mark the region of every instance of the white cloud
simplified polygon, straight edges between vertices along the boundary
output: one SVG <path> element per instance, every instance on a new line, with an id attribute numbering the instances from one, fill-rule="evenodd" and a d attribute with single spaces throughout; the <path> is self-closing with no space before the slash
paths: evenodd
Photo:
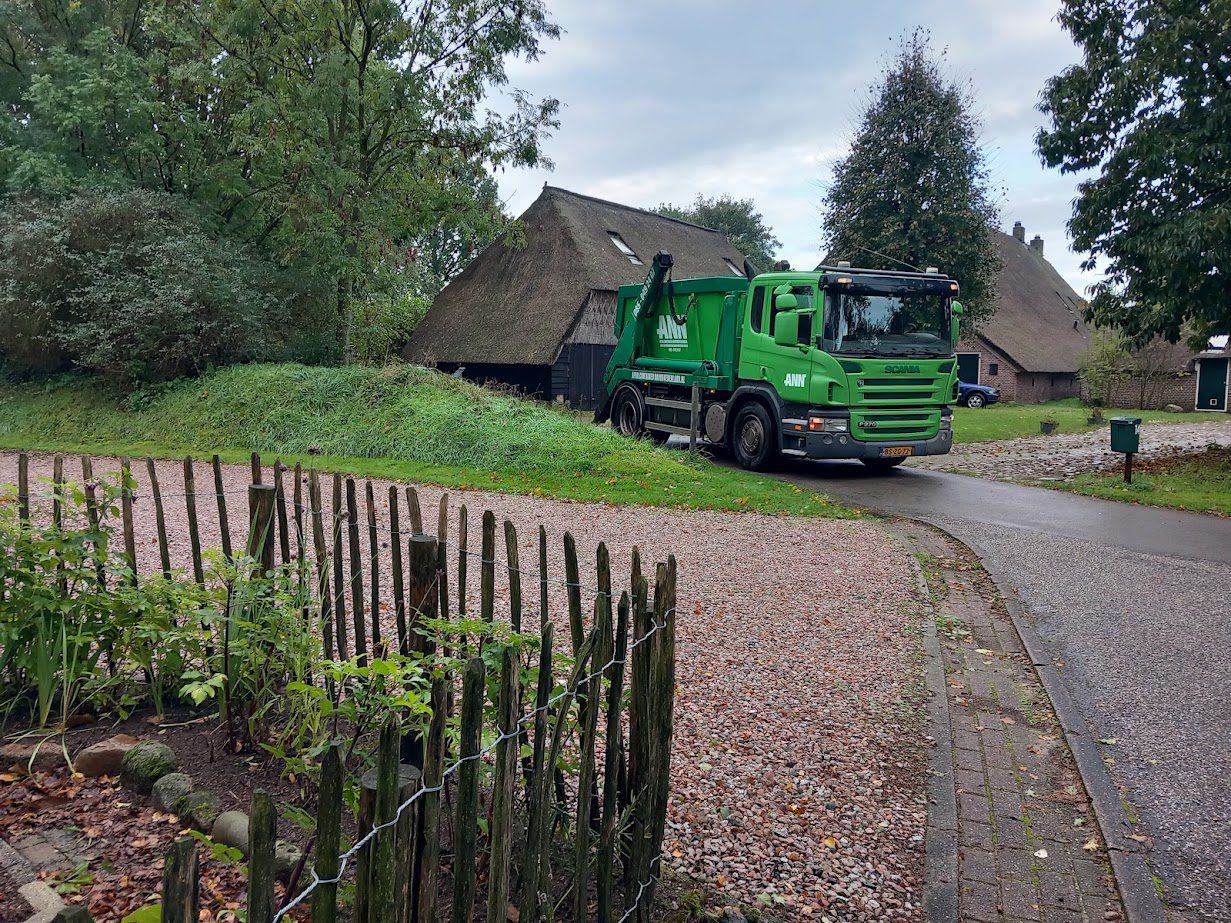
<path id="1" fill-rule="evenodd" d="M 1045 238 L 1049 260 L 1081 291 L 1093 278 L 1066 247 L 1064 224 L 1069 215 L 1076 180 L 1045 169 L 1034 154 L 1033 137 L 1042 119 L 1035 107 L 1045 80 L 1078 59 L 1076 51 L 1055 21 L 1056 0 L 1016 0 L 1011 4 L 969 0 L 865 0 L 856 14 L 806 0 L 775 0 L 752 7 L 735 0 L 677 0 L 673 4 L 548 0 L 565 35 L 546 46 L 542 61 L 510 66 L 513 83 L 535 94 L 557 96 L 564 105 L 561 130 L 545 145 L 556 171 L 512 171 L 500 177 L 501 190 L 516 212 L 528 206 L 545 182 L 642 207 L 724 193 L 753 197 L 783 243 L 783 253 L 796 266 L 811 266 L 819 255 L 819 200 L 832 163 L 845 152 L 857 113 L 897 39 L 919 24 L 929 28 L 952 76 L 970 81 L 982 119 L 994 187 L 1005 190 L 1000 211 L 1006 228 L 1019 219 Z"/>

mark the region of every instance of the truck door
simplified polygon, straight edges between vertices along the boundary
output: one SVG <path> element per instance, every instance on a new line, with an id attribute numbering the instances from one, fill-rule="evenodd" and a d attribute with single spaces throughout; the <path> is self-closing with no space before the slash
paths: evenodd
<path id="1" fill-rule="evenodd" d="M 765 373 L 762 377 L 770 381 L 785 401 L 799 403 L 809 403 L 813 400 L 810 392 L 816 307 L 817 301 L 815 286 L 807 283 L 775 285 L 766 292 L 765 316 L 762 327 L 764 337 L 762 363 Z M 795 335 L 783 343 L 778 328 L 780 317 L 786 316 L 788 312 L 794 315 Z M 794 306 L 783 295 L 793 296 Z"/>

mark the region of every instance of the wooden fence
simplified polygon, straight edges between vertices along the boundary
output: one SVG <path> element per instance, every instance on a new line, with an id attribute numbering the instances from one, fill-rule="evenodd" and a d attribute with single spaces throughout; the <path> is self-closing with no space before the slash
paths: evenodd
<path id="1" fill-rule="evenodd" d="M 404 728 L 392 713 L 382 726 L 376 768 L 362 778 L 358 812 L 349 824 L 343 799 L 346 763 L 340 746 L 328 748 L 322 761 L 315 832 L 280 901 L 274 899 L 275 806 L 267 794 L 257 793 L 250 814 L 248 923 L 286 918 L 371 923 L 485 919 L 492 923 L 556 920 L 649 921 L 666 821 L 674 697 L 676 570 L 674 557 L 645 574 L 634 548 L 628 586 L 615 597 L 607 548 L 598 545 L 594 585 L 583 584 L 575 540 L 565 533 L 563 580 L 549 574 L 547 532 L 538 528 L 538 569 L 522 567 L 516 528 L 504 521 L 504 561 L 498 561 L 496 516 L 482 513 L 478 551 L 471 549 L 466 505 L 452 513 L 447 493 L 440 498 L 434 530 L 428 529 L 415 487 L 388 487 L 388 523 L 379 521 L 372 483 L 274 464 L 268 472 L 254 452 L 246 508 L 249 526 L 246 552 L 270 570 L 280 562 L 302 575 L 326 659 L 370 662 L 393 650 L 433 662 L 430 722 Z M 467 586 L 472 558 L 479 568 L 479 619 L 494 621 L 497 573 L 507 580 L 508 622 L 514 632 L 538 634 L 536 663 L 523 663 L 512 645 L 463 662 L 439 656 L 432 633 L 418 630 L 424 621 L 468 618 Z M 212 457 L 213 490 L 199 491 L 194 459 L 184 459 L 182 494 L 193 581 L 206 581 L 197 501 L 208 495 L 216 502 L 223 556 L 233 557 L 223 466 Z M 174 923 L 198 918 L 196 842 L 187 838 L 176 841 L 165 862 L 162 920 Z M 122 459 L 123 485 L 119 503 L 124 556 L 135 579 L 141 571 L 133 512 L 135 482 L 131 460 Z M 160 575 L 173 576 L 165 495 L 153 461 L 145 459 L 148 495 L 154 506 Z M 549 613 L 550 584 L 565 588 L 568 638 L 561 646 Z M 31 498 L 28 458 L 21 455 L 18 473 L 18 509 L 29 519 Z M 64 460 L 56 457 L 53 470 L 53 519 L 60 524 Z M 526 607 L 523 594 L 529 581 L 537 582 L 538 607 Z M 392 627 L 381 624 L 382 599 L 392 596 Z M 93 460 L 81 458 L 82 481 L 94 479 Z M 556 675 L 559 648 L 567 650 L 567 675 Z M 392 586 L 382 590 L 380 580 L 386 553 Z M 339 908 L 342 893 L 353 893 L 352 907 Z M 344 830 L 355 830 L 354 843 L 344 849 Z M 333 501 L 327 514 L 321 494 L 329 488 Z M 90 521 L 97 516 L 86 489 Z"/>

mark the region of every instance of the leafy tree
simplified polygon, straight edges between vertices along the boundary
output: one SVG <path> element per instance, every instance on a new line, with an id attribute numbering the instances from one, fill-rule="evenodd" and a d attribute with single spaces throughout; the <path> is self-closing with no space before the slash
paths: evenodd
<path id="1" fill-rule="evenodd" d="M 0 91 L 5 105 L 0 116 L 0 176 L 10 188 L 62 192 L 88 185 L 147 187 L 189 198 L 236 237 L 329 283 L 343 355 L 348 355 L 353 303 L 378 265 L 401 246 L 445 227 L 489 220 L 490 205 L 477 184 L 455 184 L 459 172 L 544 163 L 539 141 L 555 124 L 556 100 L 534 101 L 515 91 L 504 115 L 485 109 L 485 99 L 507 85 L 508 57 L 536 58 L 542 41 L 557 34 L 541 0 L 188 0 L 149 4 L 136 0 L 0 0 Z"/>
<path id="2" fill-rule="evenodd" d="M 665 203 L 655 209 L 658 213 L 681 219 L 719 231 L 728 237 L 739 251 L 759 267 L 768 269 L 774 261 L 774 254 L 782 244 L 756 207 L 753 199 L 738 199 L 728 194 L 708 198 L 699 194 L 689 206 L 681 206 Z"/>
<path id="3" fill-rule="evenodd" d="M 1001 266 L 990 231 L 998 215 L 989 197 L 987 168 L 977 138 L 979 124 L 974 114 L 971 90 L 946 79 L 931 51 L 928 34 L 918 31 L 904 41 L 895 59 L 886 67 L 861 117 L 849 154 L 835 166 L 833 181 L 823 200 L 823 236 L 830 260 L 848 259 L 855 265 L 886 269 L 935 266 L 957 279 L 962 287 L 963 327 L 969 329 L 994 312 L 995 277 Z"/>
<path id="4" fill-rule="evenodd" d="M 1127 379 L 1131 373 L 1126 368 L 1129 355 L 1123 336 L 1119 332 L 1108 329 L 1096 329 L 1093 333 L 1090 347 L 1078 359 L 1078 376 L 1086 387 L 1088 400 L 1096 406 L 1110 406 L 1117 385 Z"/>
<path id="5" fill-rule="evenodd" d="M 1040 108 L 1052 123 L 1036 136 L 1043 162 L 1067 173 L 1094 171 L 1098 175 L 1080 182 L 1069 229 L 1076 247 L 1091 254 L 1083 268 L 1103 266 L 1104 278 L 1096 286 L 1086 316 L 1099 324 L 1116 325 L 1138 346 L 1158 334 L 1175 343 L 1190 323 L 1195 347 L 1203 346 L 1211 334 L 1231 330 L 1231 148 L 1226 141 L 1231 132 L 1231 4 L 1220 0 L 1063 0 L 1058 19 L 1083 52 L 1083 60 L 1047 82 Z"/>
<path id="6" fill-rule="evenodd" d="M 9 202 L 0 249 L 0 361 L 11 374 L 47 373 L 75 367 L 97 372 L 119 385 L 130 387 L 202 372 L 207 366 L 267 357 L 293 328 L 291 304 L 281 291 L 277 272 L 204 222 L 184 200 L 160 192 L 135 190 L 121 193 L 84 193 L 57 200 L 26 198 Z"/>

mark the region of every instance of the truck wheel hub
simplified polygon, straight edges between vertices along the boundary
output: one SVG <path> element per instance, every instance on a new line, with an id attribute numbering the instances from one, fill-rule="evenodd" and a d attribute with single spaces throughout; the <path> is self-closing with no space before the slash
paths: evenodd
<path id="1" fill-rule="evenodd" d="M 764 433 L 760 421 L 753 416 L 743 422 L 740 433 L 740 447 L 748 456 L 754 456 L 759 452 L 764 440 Z"/>

